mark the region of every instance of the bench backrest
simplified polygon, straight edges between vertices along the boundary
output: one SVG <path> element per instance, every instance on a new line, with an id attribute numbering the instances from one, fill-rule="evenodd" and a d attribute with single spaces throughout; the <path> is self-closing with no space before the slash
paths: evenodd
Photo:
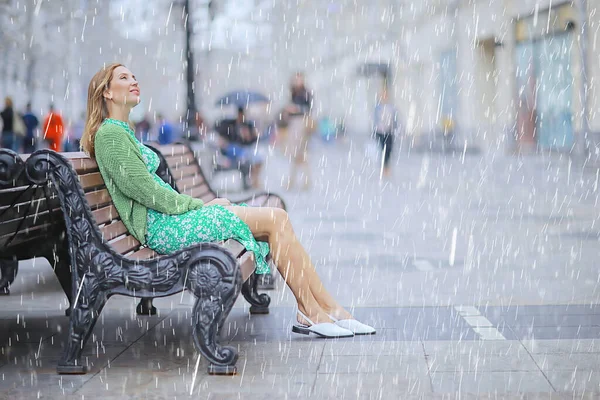
<path id="1" fill-rule="evenodd" d="M 157 255 L 155 252 L 147 248 L 143 248 L 139 241 L 129 233 L 123 222 L 122 222 L 110 196 L 99 170 L 96 162 L 88 157 L 85 153 L 63 153 L 62 155 L 70 161 L 78 175 L 79 180 L 94 219 L 102 234 L 103 239 L 117 252 L 128 257 L 141 260 L 151 258 Z"/>
<path id="2" fill-rule="evenodd" d="M 61 212 L 59 200 L 51 182 L 45 186 L 30 185 L 23 179 L 17 179 L 12 187 L 2 189 L 0 197 L 0 257 L 3 253 L 14 255 L 15 251 L 22 247 L 30 256 L 39 255 L 26 245 L 41 243 L 42 238 L 57 239 L 64 230 L 64 222 Z M 100 230 L 104 239 L 117 253 L 136 259 L 146 259 L 156 256 L 155 252 L 147 248 L 142 248 L 141 244 L 130 234 L 121 220 L 109 194 L 96 162 L 83 153 L 61 153 L 72 165 L 78 177 L 94 219 Z M 21 155 L 22 159 L 26 159 L 28 155 Z"/>
<path id="3" fill-rule="evenodd" d="M 174 181 L 175 187 L 179 192 L 202 200 L 205 202 L 211 201 L 217 197 L 216 193 L 211 187 L 203 172 L 201 167 L 198 163 L 193 151 L 189 144 L 178 143 L 178 144 L 161 145 L 151 142 L 151 146 L 157 149 L 164 156 Z"/>
<path id="4" fill-rule="evenodd" d="M 53 238 L 58 239 L 60 234 L 64 229 L 61 216 L 61 211 L 58 197 L 51 187 L 40 187 L 31 184 L 27 181 L 24 169 L 24 160 L 15 153 L 9 154 L 5 151 L 2 155 L 4 164 L 8 159 L 13 165 L 20 164 L 21 168 L 15 168 L 16 173 L 9 182 L 0 186 L 0 258 L 11 258 L 15 255 L 18 259 L 34 251 L 38 251 L 38 255 L 51 249 L 50 241 L 40 241 L 40 238 Z M 41 243 L 50 245 L 42 248 Z"/>
<path id="5" fill-rule="evenodd" d="M 44 186 L 31 185 L 26 178 L 23 170 L 19 177 L 6 185 L 0 185 L 0 258 L 8 258 L 27 259 L 38 256 L 50 256 L 53 244 L 64 235 L 65 226 L 58 195 L 51 182 Z M 132 259 L 143 260 L 159 256 L 155 251 L 143 246 L 131 235 L 121 220 L 109 194 L 96 162 L 88 157 L 85 153 L 78 152 L 74 153 L 61 153 L 72 165 L 77 175 L 93 217 L 105 241 L 118 253 Z M 240 264 L 244 281 L 255 270 L 254 257 L 253 252 L 246 252 L 244 246 L 234 240 L 226 240 L 218 243 L 230 251 Z M 194 164 L 193 160 L 186 168 L 182 168 L 178 171 L 191 171 Z M 168 171 L 164 171 L 163 179 L 169 179 Z M 40 248 L 40 243 L 48 243 L 48 248 Z M 24 161 L 30 156 L 20 155 L 20 159 Z M 198 166 L 198 176 L 204 177 Z M 180 174 L 182 180 L 190 178 Z M 213 198 L 205 196 L 206 201 Z"/>

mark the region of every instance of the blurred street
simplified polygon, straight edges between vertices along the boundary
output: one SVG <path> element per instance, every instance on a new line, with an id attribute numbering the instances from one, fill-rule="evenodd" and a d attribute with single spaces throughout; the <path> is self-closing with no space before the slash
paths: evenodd
<path id="1" fill-rule="evenodd" d="M 136 300 L 117 296 L 108 301 L 85 352 L 91 372 L 83 376 L 60 376 L 54 372 L 69 325 L 63 311 L 67 303 L 47 261 L 23 262 L 10 296 L 0 298 L 0 399 L 53 398 L 83 399 L 98 396 L 107 399 L 209 398 L 214 399 L 315 398 L 348 399 L 468 398 L 467 392 L 485 398 L 598 398 L 600 394 L 600 277 L 597 265 L 599 250 L 598 174 L 560 154 L 524 156 L 414 153 L 405 149 L 392 155 L 392 177 L 380 180 L 378 167 L 365 156 L 364 145 L 350 142 L 334 144 L 312 143 L 313 190 L 284 190 L 287 162 L 271 147 L 266 162 L 266 189 L 284 196 L 297 234 L 307 248 L 328 289 L 359 318 L 379 329 L 375 336 L 333 340 L 312 339 L 292 333 L 295 300 L 280 278 L 272 297 L 270 314 L 249 317 L 248 306 L 241 297 L 223 327 L 224 340 L 240 349 L 239 374 L 233 377 L 208 377 L 203 359 L 196 370 L 197 354 L 192 345 L 189 320 L 192 297 L 186 293 L 154 301 L 160 312 L 156 317 L 136 317 Z M 235 199 L 239 176 L 233 172 L 215 177 L 214 183 L 221 195 Z"/>

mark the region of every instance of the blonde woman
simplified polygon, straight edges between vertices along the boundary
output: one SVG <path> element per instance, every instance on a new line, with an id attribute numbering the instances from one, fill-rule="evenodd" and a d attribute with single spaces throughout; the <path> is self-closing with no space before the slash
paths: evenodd
<path id="1" fill-rule="evenodd" d="M 296 298 L 298 307 L 297 324 L 291 329 L 297 333 L 306 334 L 313 333 L 326 338 L 376 333 L 374 329 L 355 320 L 324 288 L 308 255 L 296 237 L 286 212 L 278 208 L 237 206 L 224 199 L 217 199 L 205 204 L 200 200 L 178 193 L 155 174 L 159 164 L 158 156 L 137 140 L 128 122 L 130 112 L 140 101 L 141 90 L 135 76 L 122 64 L 110 64 L 95 74 L 89 85 L 86 123 L 81 143 L 84 150 L 96 160 L 119 215 L 131 234 L 152 249 L 162 254 L 168 254 L 197 243 L 234 238 L 255 254 L 258 274 L 269 271 L 265 258 L 270 251 L 277 267 Z M 267 238 L 267 242 L 257 242 L 256 237 Z"/>

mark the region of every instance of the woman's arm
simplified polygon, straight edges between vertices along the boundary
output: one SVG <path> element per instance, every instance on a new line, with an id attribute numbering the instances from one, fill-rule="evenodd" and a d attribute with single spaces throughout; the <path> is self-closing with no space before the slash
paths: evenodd
<path id="1" fill-rule="evenodd" d="M 190 197 L 165 188 L 155 181 L 143 162 L 136 153 L 134 144 L 120 132 L 120 127 L 102 127 L 103 131 L 98 133 L 95 140 L 96 158 L 103 169 L 104 178 L 107 184 L 113 184 L 126 196 L 148 208 L 167 214 L 180 214 L 203 206 L 202 200 Z"/>

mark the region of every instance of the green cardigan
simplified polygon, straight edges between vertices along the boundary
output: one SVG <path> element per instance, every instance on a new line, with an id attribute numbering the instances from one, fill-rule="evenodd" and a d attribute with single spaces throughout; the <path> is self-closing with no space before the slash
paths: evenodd
<path id="1" fill-rule="evenodd" d="M 105 183 L 121 219 L 131 234 L 142 244 L 146 244 L 147 218 L 147 209 L 150 208 L 165 214 L 180 214 L 203 207 L 202 200 L 178 193 L 162 186 L 154 180 L 153 176 L 148 170 L 144 161 L 139 147 L 133 135 L 128 133 L 126 128 L 115 123 L 121 121 L 109 122 L 105 121 L 98 130 L 95 137 L 95 157 Z"/>

